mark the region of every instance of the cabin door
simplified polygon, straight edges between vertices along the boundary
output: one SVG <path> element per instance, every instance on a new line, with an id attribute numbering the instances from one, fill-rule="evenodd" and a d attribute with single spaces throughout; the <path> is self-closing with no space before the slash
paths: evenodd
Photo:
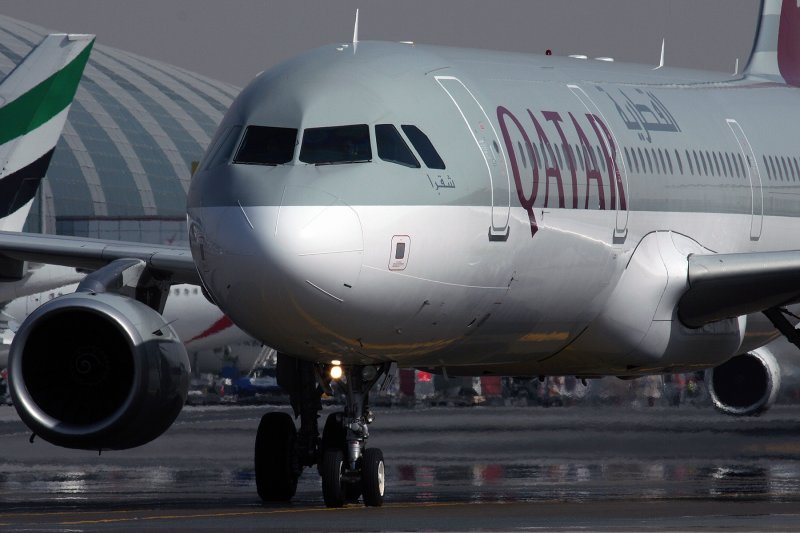
<path id="1" fill-rule="evenodd" d="M 744 165 L 751 187 L 751 210 L 752 216 L 751 220 L 750 237 L 754 241 L 760 239 L 763 225 L 763 194 L 761 176 L 756 157 L 747 137 L 738 122 L 733 119 L 725 119 L 736 140 L 741 154 L 744 160 Z"/>
<path id="2" fill-rule="evenodd" d="M 473 93 L 458 78 L 450 76 L 435 76 L 436 80 L 452 101 L 465 123 L 481 154 L 488 176 L 491 194 L 491 223 L 489 229 L 489 240 L 507 240 L 509 233 L 510 201 L 510 182 L 506 159 L 497 131 L 482 106 Z"/>
<path id="3" fill-rule="evenodd" d="M 620 200 L 621 194 L 615 203 L 616 215 L 616 225 L 614 233 L 615 242 L 623 242 L 627 234 L 627 229 L 631 198 L 625 161 L 621 152 L 621 146 L 613 132 L 610 125 L 597 105 L 580 86 L 570 84 L 567 87 L 582 104 L 589 113 L 602 119 L 608 129 L 614 143 L 612 161 L 614 167 L 613 171 L 609 173 L 617 183 L 609 183 L 609 187 L 615 187 L 619 192 L 620 188 L 625 194 L 625 204 Z M 604 141 L 608 150 L 612 152 L 608 142 Z"/>

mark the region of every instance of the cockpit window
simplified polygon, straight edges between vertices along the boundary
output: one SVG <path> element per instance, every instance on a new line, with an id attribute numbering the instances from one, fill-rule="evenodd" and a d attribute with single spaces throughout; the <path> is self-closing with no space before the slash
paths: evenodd
<path id="1" fill-rule="evenodd" d="M 235 147 L 241 132 L 242 126 L 238 125 L 230 128 L 225 132 L 214 142 L 213 148 L 209 151 L 208 162 L 203 168 L 207 170 L 214 168 L 230 161 L 231 156 Z"/>
<path id="2" fill-rule="evenodd" d="M 330 127 L 312 128 L 305 129 L 299 158 L 301 162 L 320 165 L 368 162 L 372 160 L 372 154 L 368 126 L 365 124 Z"/>
<path id="3" fill-rule="evenodd" d="M 234 159 L 232 163 L 241 164 L 268 165 L 273 166 L 288 163 L 292 160 L 297 137 L 297 129 L 259 126 L 248 126 L 242 141 Z"/>
<path id="4" fill-rule="evenodd" d="M 428 168 L 435 169 L 445 169 L 445 164 L 432 144 L 425 133 L 424 133 L 417 127 L 413 125 L 401 125 L 402 129 Z"/>
<path id="5" fill-rule="evenodd" d="M 377 124 L 375 128 L 378 156 L 382 160 L 413 168 L 420 168 L 420 164 L 394 125 L 390 124 Z"/>

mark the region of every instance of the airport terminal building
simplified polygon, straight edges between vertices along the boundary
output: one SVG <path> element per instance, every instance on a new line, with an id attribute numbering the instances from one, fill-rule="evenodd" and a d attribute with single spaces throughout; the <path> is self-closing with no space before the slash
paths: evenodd
<path id="1" fill-rule="evenodd" d="M 224 114 L 239 91 L 237 87 L 210 79 L 183 69 L 95 43 L 64 130 L 26 224 L 27 231 L 155 243 L 180 243 L 186 241 L 185 202 L 193 163 L 200 159 Z M 51 30 L 0 15 L 0 78 L 9 73 Z M 51 31 L 63 31 L 69 28 L 58 28 Z"/>

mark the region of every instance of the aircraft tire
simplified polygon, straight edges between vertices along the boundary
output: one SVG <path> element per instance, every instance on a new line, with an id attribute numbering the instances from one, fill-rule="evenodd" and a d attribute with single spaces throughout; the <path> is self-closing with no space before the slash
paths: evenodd
<path id="1" fill-rule="evenodd" d="M 323 446 L 327 448 L 336 446 L 340 447 L 344 447 L 345 444 L 346 432 L 342 424 L 343 413 L 340 411 L 328 414 L 323 430 L 322 439 Z"/>
<path id="2" fill-rule="evenodd" d="M 325 423 L 322 435 L 322 455 L 324 455 L 326 449 L 339 448 L 344 452 L 346 445 L 346 431 L 342 424 L 343 412 L 335 412 L 329 414 Z M 360 481 L 355 483 L 344 483 L 345 502 L 353 503 L 358 501 L 362 494 Z M 322 460 L 317 464 L 321 475 L 322 473 Z"/>
<path id="3" fill-rule="evenodd" d="M 344 456 L 341 448 L 329 448 L 324 451 L 322 462 L 322 481 L 323 497 L 326 507 L 333 508 L 343 507 L 345 500 L 345 491 L 342 477 L 344 469 Z"/>
<path id="4" fill-rule="evenodd" d="M 369 448 L 365 450 L 361 460 L 361 487 L 363 491 L 363 498 L 365 506 L 378 507 L 382 506 L 384 501 L 385 479 L 385 468 L 382 451 L 377 448 Z"/>
<path id="5" fill-rule="evenodd" d="M 256 484 L 259 497 L 265 502 L 283 502 L 291 500 L 295 494 L 300 470 L 296 448 L 297 434 L 294 422 L 288 413 L 268 413 L 263 415 L 258 428 L 255 447 L 255 470 Z"/>

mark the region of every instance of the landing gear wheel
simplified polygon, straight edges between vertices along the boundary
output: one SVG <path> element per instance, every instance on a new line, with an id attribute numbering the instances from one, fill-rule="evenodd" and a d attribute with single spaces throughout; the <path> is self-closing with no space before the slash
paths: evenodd
<path id="1" fill-rule="evenodd" d="M 343 412 L 335 412 L 329 414 L 326 420 L 322 434 L 321 447 L 322 445 L 322 455 L 324 455 L 324 451 L 331 448 L 339 448 L 343 450 L 346 444 L 346 432 L 343 426 Z M 320 474 L 321 472 L 321 463 L 320 465 Z"/>
<path id="2" fill-rule="evenodd" d="M 381 449 L 373 448 L 369 448 L 365 450 L 361 460 L 361 487 L 363 491 L 363 498 L 365 506 L 373 506 L 378 507 L 383 505 L 384 500 L 385 478 L 385 468 Z"/>
<path id="3" fill-rule="evenodd" d="M 324 456 L 326 450 L 335 448 L 341 449 L 344 455 L 346 434 L 342 421 L 343 415 L 341 411 L 328 414 L 322 435 L 322 455 Z M 355 483 L 343 483 L 344 497 L 346 502 L 351 503 L 357 502 L 362 493 L 360 481 Z M 322 474 L 323 461 L 320 461 L 318 465 L 320 474 Z"/>
<path id="4" fill-rule="evenodd" d="M 282 502 L 289 501 L 295 494 L 297 486 L 297 481 L 301 471 L 298 460 L 296 447 L 297 433 L 294 422 L 288 413 L 268 413 L 263 415 L 258 428 L 255 446 L 255 472 L 257 491 L 263 502 Z"/>
<path id="5" fill-rule="evenodd" d="M 344 462 L 343 451 L 339 448 L 326 448 L 323 453 L 321 469 L 323 497 L 326 507 L 343 507 L 345 500 L 345 491 L 343 482 Z"/>

